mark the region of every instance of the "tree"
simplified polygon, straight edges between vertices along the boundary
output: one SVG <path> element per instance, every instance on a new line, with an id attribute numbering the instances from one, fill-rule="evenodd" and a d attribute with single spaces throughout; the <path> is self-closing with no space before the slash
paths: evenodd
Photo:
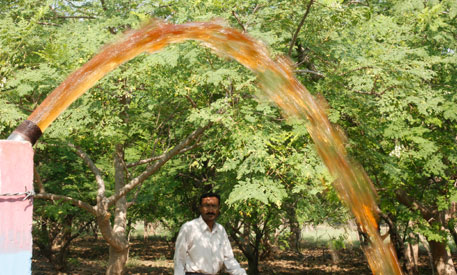
<path id="1" fill-rule="evenodd" d="M 50 203 L 37 199 L 34 203 L 34 215 L 33 234 L 35 238 L 35 242 L 38 246 L 42 254 L 47 258 L 57 271 L 61 272 L 65 272 L 67 267 L 67 257 L 70 247 L 71 242 L 80 235 L 87 233 L 89 227 L 95 222 L 95 218 L 88 214 L 81 214 L 80 210 L 67 203 L 63 203 L 59 200 L 54 203 Z M 72 152 L 68 146 L 63 147 L 56 144 L 53 146 L 44 146 L 41 144 L 35 148 L 36 155 L 35 159 L 36 167 L 39 167 L 41 174 L 35 173 L 35 185 L 40 193 L 50 192 L 84 200 L 89 201 L 93 203 L 91 194 L 94 190 L 93 186 L 89 183 L 91 179 L 85 177 L 87 169 L 78 162 L 78 157 Z M 48 160 L 56 160 L 51 162 Z"/>
<path id="2" fill-rule="evenodd" d="M 42 192 L 36 195 L 36 199 L 59 200 L 66 201 L 85 210 L 96 217 L 99 228 L 103 236 L 110 246 L 110 259 L 107 273 L 121 274 L 128 256 L 128 240 L 125 233 L 127 201 L 125 195 L 143 182 L 175 155 L 183 153 L 193 148 L 193 144 L 212 123 L 207 120 L 202 126 L 196 125 L 196 130 L 189 131 L 191 123 L 173 127 L 176 120 L 181 120 L 189 115 L 191 105 L 186 97 L 175 98 L 173 94 L 166 97 L 159 95 L 143 100 L 152 91 L 146 88 L 155 84 L 150 80 L 145 83 L 137 79 L 134 71 L 125 66 L 115 73 L 116 79 L 109 79 L 95 88 L 94 95 L 86 96 L 65 114 L 65 119 L 58 121 L 38 146 L 66 146 L 65 138 L 79 145 L 68 144 L 85 163 L 93 175 L 83 180 L 96 182 L 95 192 L 89 201 L 85 201 L 75 196 Z M 50 24 L 43 24 L 48 38 L 60 39 L 69 43 L 56 43 L 57 47 L 67 47 L 61 52 L 45 43 L 43 38 L 37 42 L 34 59 L 35 63 L 46 62 L 46 65 L 37 66 L 24 61 L 25 67 L 15 71 L 13 81 L 7 81 L 7 89 L 11 90 L 9 97 L 17 100 L 17 106 L 26 110 L 29 105 L 33 106 L 45 92 L 36 96 L 34 88 L 50 91 L 54 85 L 45 85 L 47 80 L 54 84 L 58 81 L 43 76 L 61 69 L 71 70 L 75 67 L 67 54 L 73 53 L 72 57 L 80 64 L 94 53 L 98 39 L 108 38 L 113 29 L 90 29 L 91 23 L 84 20 L 75 22 L 78 28 L 67 26 L 54 30 L 48 30 Z M 155 125 L 145 125 L 143 108 L 158 116 Z M 143 63 L 142 70 L 147 66 L 150 72 L 161 56 L 154 59 L 142 59 Z M 93 19 L 75 15 L 66 15 L 63 17 L 58 16 L 56 20 Z M 135 160 L 126 164 L 125 150 L 133 147 L 133 152 L 127 156 Z M 167 95 L 169 87 L 162 88 L 163 83 L 157 83 L 155 88 Z M 113 172 L 100 170 L 100 165 L 106 169 L 111 161 L 115 162 Z M 60 11 L 61 6 L 56 3 L 46 15 Z M 131 87 L 146 89 L 143 93 L 138 91 L 133 97 Z M 75 35 L 70 39 L 81 37 L 70 42 L 68 31 L 74 31 Z M 117 91 L 112 97 L 100 91 Z M 126 84 L 128 80 L 137 80 L 129 88 Z M 104 155 L 109 151 L 114 151 L 112 159 Z M 13 18 L 16 10 L 12 10 L 6 20 Z M 163 106 L 153 105 L 163 103 L 169 100 L 175 101 Z M 98 128 L 103 129 L 94 136 L 93 131 Z M 39 28 L 39 23 L 31 21 L 34 27 Z M 132 169 L 131 173 L 124 173 L 128 167 Z M 44 168 L 37 162 L 37 170 Z M 86 44 L 85 39 L 95 39 Z M 22 103 L 25 94 L 27 101 Z M 108 186 L 104 182 L 114 183 Z M 112 214 L 115 220 L 109 219 Z M 96 157 L 91 159 L 90 154 Z M 132 21 L 138 23 L 137 19 Z"/>
<path id="3" fill-rule="evenodd" d="M 431 245 L 435 264 L 440 274 L 454 273 L 445 241 L 449 231 L 454 233 L 455 175 L 456 98 L 454 94 L 456 57 L 455 32 L 456 4 L 452 1 L 345 1 L 335 0 L 305 1 L 230 1 L 218 2 L 184 1 L 50 1 L 18 1 L 2 1 L 0 35 L 0 128 L 3 138 L 7 136 L 66 75 L 83 64 L 105 44 L 114 41 L 125 31 L 139 26 L 144 19 L 156 17 L 176 23 L 220 18 L 270 45 L 272 52 L 289 56 L 301 81 L 313 94 L 322 95 L 330 107 L 328 117 L 348 136 L 347 149 L 366 169 L 378 189 L 382 216 L 392 218 L 391 235 L 396 229 L 408 235 L 408 220 L 415 220 L 414 230 L 426 236 Z M 280 221 L 290 224 L 290 232 L 297 232 L 301 221 L 320 221 L 335 208 L 341 210 L 324 169 L 301 122 L 284 121 L 279 111 L 268 104 L 258 104 L 259 95 L 254 76 L 237 64 L 216 57 L 193 42 L 186 42 L 150 56 L 141 56 L 115 70 L 72 106 L 51 127 L 37 146 L 37 154 L 51 152 L 51 145 L 64 152 L 63 158 L 73 159 L 75 151 L 91 170 L 84 177 L 69 181 L 41 161 L 37 161 L 37 171 L 44 176 L 43 184 L 49 192 L 59 192 L 57 198 L 78 204 L 97 218 L 104 235 L 113 248 L 111 252 L 125 255 L 128 245 L 124 215 L 126 206 L 145 214 L 153 201 L 159 207 L 150 215 L 177 226 L 192 215 L 191 208 L 201 191 L 212 188 L 222 192 L 231 205 L 227 210 L 227 220 L 235 220 L 241 210 L 243 219 L 234 225 L 272 233 L 271 227 Z M 90 190 L 87 196 L 79 197 L 53 187 L 53 182 L 64 182 L 72 186 L 84 183 Z M 184 154 L 171 159 L 164 156 L 173 147 Z M 116 235 L 109 224 L 108 213 L 119 218 L 112 221 L 115 228 L 121 228 Z M 198 149 L 184 143 L 187 137 L 198 144 Z M 248 203 L 258 206 L 255 213 L 245 208 Z M 262 232 L 264 245 L 273 239 Z M 153 170 L 152 162 L 165 169 Z M 190 208 L 181 207 L 179 201 L 185 201 Z M 174 205 L 169 203 L 170 198 L 176 198 Z M 274 219 L 265 219 L 275 212 Z M 132 182 L 142 172 L 144 176 Z"/>
<path id="4" fill-rule="evenodd" d="M 415 231 L 425 235 L 429 241 L 438 274 L 455 274 L 452 259 L 446 249 L 446 226 L 452 214 L 453 186 L 455 175 L 454 147 L 451 141 L 455 136 L 454 120 L 455 98 L 451 91 L 454 84 L 455 55 L 454 22 L 456 7 L 452 1 L 409 2 L 393 1 L 336 5 L 333 10 L 346 24 L 332 34 L 329 55 L 334 65 L 331 70 L 323 64 L 320 70 L 326 76 L 317 88 L 323 92 L 333 110 L 330 116 L 347 131 L 353 153 L 367 169 L 380 191 L 382 210 L 395 215 L 404 212 L 398 202 L 411 211 L 419 211 L 420 217 L 411 212 L 407 218 L 417 220 Z"/>

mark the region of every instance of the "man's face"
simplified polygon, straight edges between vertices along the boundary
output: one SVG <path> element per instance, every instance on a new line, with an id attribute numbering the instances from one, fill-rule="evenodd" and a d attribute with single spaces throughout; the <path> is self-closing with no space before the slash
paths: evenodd
<path id="1" fill-rule="evenodd" d="M 204 221 L 207 222 L 213 222 L 218 217 L 219 213 L 219 202 L 217 197 L 207 197 L 202 199 L 200 207 L 200 212 Z"/>

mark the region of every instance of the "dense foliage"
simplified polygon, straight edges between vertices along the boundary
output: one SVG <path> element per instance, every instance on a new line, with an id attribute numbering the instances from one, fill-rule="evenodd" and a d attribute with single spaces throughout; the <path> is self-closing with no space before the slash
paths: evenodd
<path id="1" fill-rule="evenodd" d="M 5 138 L 69 74 L 94 56 L 105 44 L 114 42 L 125 32 L 153 18 L 173 23 L 218 19 L 263 41 L 270 47 L 272 54 L 288 56 L 295 65 L 298 78 L 312 93 L 328 102 L 330 119 L 347 137 L 347 147 L 353 157 L 363 165 L 378 190 L 380 210 L 405 237 L 411 232 L 423 235 L 430 241 L 444 244 L 449 233 L 455 234 L 455 219 L 457 150 L 456 146 L 457 97 L 455 92 L 457 73 L 457 2 L 451 0 L 369 1 L 318 0 L 314 1 L 278 0 L 221 1 L 67 0 L 0 0 L 0 137 Z M 296 247 L 299 229 L 305 225 L 323 223 L 338 224 L 348 219 L 347 210 L 341 206 L 331 185 L 332 181 L 317 155 L 303 121 L 284 118 L 279 110 L 260 96 L 254 75 L 237 63 L 215 55 L 210 50 L 192 41 L 169 47 L 156 54 L 140 56 L 116 69 L 79 99 L 52 124 L 36 146 L 35 166 L 44 190 L 96 205 L 97 186 L 94 174 L 78 156 L 74 147 L 86 152 L 100 170 L 105 181 L 107 195 L 115 194 L 115 152 L 122 151 L 126 183 L 143 172 L 153 160 L 140 164 L 139 160 L 150 159 L 165 153 L 199 127 L 209 126 L 196 141 L 196 146 L 174 157 L 127 195 L 129 223 L 139 220 L 161 221 L 176 233 L 182 223 L 196 215 L 198 198 L 203 191 L 214 190 L 220 192 L 226 204 L 220 222 L 224 224 L 245 255 L 250 261 L 250 272 L 255 273 L 256 266 L 252 262 L 267 256 L 271 247 L 288 238 L 287 247 Z M 90 217 L 78 214 L 72 206 L 42 201 L 35 204 L 37 219 L 64 223 L 67 216 L 79 221 L 92 222 Z M 399 242 L 396 253 L 402 253 Z"/>

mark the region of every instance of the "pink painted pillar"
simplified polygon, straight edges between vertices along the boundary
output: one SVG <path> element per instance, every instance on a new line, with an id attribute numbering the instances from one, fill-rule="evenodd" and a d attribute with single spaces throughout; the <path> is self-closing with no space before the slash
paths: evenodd
<path id="1" fill-rule="evenodd" d="M 21 141 L 0 140 L 0 274 L 31 274 L 32 242 L 32 221 L 33 203 L 32 196 L 24 200 L 27 195 L 4 196 L 1 194 L 14 193 L 23 193 L 27 191 L 33 191 L 33 151 L 32 146 L 29 142 Z"/>

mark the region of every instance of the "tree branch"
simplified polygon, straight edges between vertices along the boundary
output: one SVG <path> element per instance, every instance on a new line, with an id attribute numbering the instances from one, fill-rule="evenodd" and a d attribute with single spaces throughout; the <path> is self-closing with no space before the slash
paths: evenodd
<path id="1" fill-rule="evenodd" d="M 182 154 L 195 148 L 200 144 L 198 144 L 199 140 L 198 138 L 194 143 L 194 144 L 185 148 L 181 149 L 178 153 L 178 154 Z"/>
<path id="2" fill-rule="evenodd" d="M 116 194 L 109 197 L 107 201 L 108 207 L 112 206 L 115 202 L 125 195 L 135 187 L 140 184 L 159 169 L 169 160 L 173 157 L 181 153 L 191 149 L 192 146 L 187 146 L 192 142 L 200 137 L 206 130 L 212 126 L 212 121 L 205 126 L 198 128 L 189 135 L 177 145 L 172 149 L 164 154 L 152 165 L 148 167 L 145 171 L 135 178 L 133 179 L 126 185 Z"/>
<path id="3" fill-rule="evenodd" d="M 427 220 L 429 220 L 437 216 L 437 210 L 433 208 L 431 209 L 427 207 L 426 207 L 419 202 L 416 201 L 404 191 L 402 190 L 398 190 L 395 192 L 397 200 L 402 204 L 413 210 L 419 210 L 424 218 Z"/>
<path id="4" fill-rule="evenodd" d="M 92 16 L 65 16 L 57 15 L 56 17 L 60 19 L 96 19 L 96 17 Z"/>
<path id="5" fill-rule="evenodd" d="M 322 73 L 306 69 L 301 69 L 299 70 L 295 70 L 296 73 L 308 73 L 316 75 L 321 77 L 325 77 Z"/>
<path id="6" fill-rule="evenodd" d="M 309 13 L 311 7 L 314 2 L 314 0 L 310 0 L 304 15 L 301 20 L 296 30 L 290 43 L 288 52 L 288 56 L 291 56 L 292 49 L 298 36 L 298 34 L 300 31 L 305 21 L 305 20 Z"/>
<path id="7" fill-rule="evenodd" d="M 253 15 L 263 6 L 259 4 L 256 4 L 256 5 L 253 10 L 251 14 L 252 15 Z M 249 17 L 247 21 L 245 24 L 245 29 L 247 30 L 250 23 Z"/>
<path id="8" fill-rule="evenodd" d="M 77 155 L 86 163 L 95 176 L 98 187 L 97 196 L 97 204 L 104 198 L 105 194 L 105 184 L 101 174 L 101 172 L 96 166 L 87 154 L 80 148 L 71 143 L 68 143 L 68 146 L 76 150 Z"/>
<path id="9" fill-rule="evenodd" d="M 197 108 L 197 105 L 196 104 L 189 95 L 185 95 L 186 99 L 188 99 L 188 100 L 191 104 L 193 108 Z"/>
<path id="10" fill-rule="evenodd" d="M 40 193 L 45 193 L 45 189 L 40 176 L 37 171 L 36 167 L 34 165 L 34 178 L 37 185 Z"/>
<path id="11" fill-rule="evenodd" d="M 135 205 L 139 194 L 141 191 L 143 185 L 141 184 L 140 183 L 137 187 L 137 190 L 136 190 L 132 200 L 128 202 L 127 203 L 126 207 L 129 208 L 131 207 L 129 206 Z"/>
<path id="12" fill-rule="evenodd" d="M 130 163 L 126 164 L 126 167 L 129 168 L 137 166 L 144 164 L 150 163 L 154 161 L 156 161 L 163 158 L 166 154 L 167 153 L 165 153 L 158 156 L 155 156 L 150 158 L 137 161 L 138 162 Z M 196 143 L 191 146 L 181 149 L 182 150 L 177 153 L 180 154 L 186 152 L 198 146 L 198 140 Z"/>
<path id="13" fill-rule="evenodd" d="M 248 255 L 249 253 L 246 248 L 243 244 L 242 240 L 241 242 L 240 239 L 242 234 L 238 227 L 236 228 L 230 224 L 231 229 L 232 229 L 229 233 L 230 235 L 244 255 Z M 237 234 L 241 236 L 239 238 L 237 235 Z"/>
<path id="14" fill-rule="evenodd" d="M 258 4 L 257 3 L 252 13 L 253 14 L 255 14 L 259 9 L 260 7 L 261 9 L 262 5 Z"/>
<path id="15" fill-rule="evenodd" d="M 69 245 L 72 240 L 73 240 L 82 234 L 86 228 L 88 228 L 94 220 L 91 220 L 87 222 L 73 235 L 71 235 L 70 239 L 67 241 L 67 245 Z"/>
<path id="16" fill-rule="evenodd" d="M 240 26 L 242 27 L 244 33 L 245 31 L 246 33 L 246 29 L 245 27 L 242 23 L 237 14 L 234 10 L 232 10 L 232 14 L 235 18 Z"/>
<path id="17" fill-rule="evenodd" d="M 47 200 L 56 201 L 60 200 L 68 202 L 82 209 L 86 210 L 90 213 L 94 215 L 96 215 L 96 211 L 94 207 L 89 204 L 84 202 L 67 196 L 59 195 L 48 193 L 43 193 L 39 192 L 41 193 L 35 194 L 34 198 L 39 199 L 43 199 Z"/>

